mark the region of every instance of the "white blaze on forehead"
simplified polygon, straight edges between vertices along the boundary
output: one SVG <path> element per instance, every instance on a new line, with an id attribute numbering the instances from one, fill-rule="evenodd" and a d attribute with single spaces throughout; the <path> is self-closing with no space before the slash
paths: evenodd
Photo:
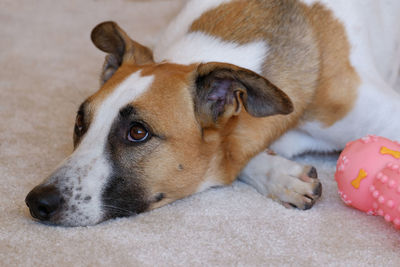
<path id="1" fill-rule="evenodd" d="M 147 90 L 154 80 L 154 76 L 149 76 L 141 77 L 140 71 L 132 74 L 121 83 L 111 94 L 106 97 L 94 115 L 94 117 L 89 129 L 77 150 L 84 149 L 88 146 L 91 150 L 96 149 L 103 149 L 105 143 L 111 126 L 118 114 L 120 109 L 133 101 Z"/>
<path id="2" fill-rule="evenodd" d="M 75 152 L 71 155 L 62 163 L 60 168 L 50 177 L 49 183 L 57 181 L 59 185 L 59 189 L 66 200 L 66 204 L 69 209 L 65 211 L 60 223 L 68 225 L 83 225 L 94 224 L 98 222 L 102 219 L 102 205 L 101 197 L 102 191 L 111 173 L 111 167 L 105 154 L 106 143 L 112 124 L 117 117 L 120 109 L 135 100 L 146 91 L 154 80 L 153 76 L 140 77 L 140 72 L 136 72 L 127 78 L 110 94 L 106 97 L 95 113 L 90 126 Z M 70 193 L 66 192 L 70 189 Z"/>

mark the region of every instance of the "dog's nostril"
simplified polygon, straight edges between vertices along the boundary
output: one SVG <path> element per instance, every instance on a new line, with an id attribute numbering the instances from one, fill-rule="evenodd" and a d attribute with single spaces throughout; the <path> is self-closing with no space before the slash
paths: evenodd
<path id="1" fill-rule="evenodd" d="M 61 203 L 61 199 L 60 194 L 56 187 L 52 186 L 37 186 L 28 194 L 25 200 L 26 203 L 29 208 L 32 217 L 42 220 L 48 220 L 55 214 L 59 207 Z"/>

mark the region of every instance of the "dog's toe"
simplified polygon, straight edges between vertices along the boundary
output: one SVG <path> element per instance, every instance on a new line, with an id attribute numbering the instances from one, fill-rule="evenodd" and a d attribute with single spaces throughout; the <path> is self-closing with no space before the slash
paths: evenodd
<path id="1" fill-rule="evenodd" d="M 315 167 L 311 166 L 311 167 L 308 173 L 308 176 L 311 178 L 317 179 L 318 177 L 317 171 Z"/>
<path id="2" fill-rule="evenodd" d="M 265 153 L 260 153 L 248 164 L 241 174 L 240 179 L 254 187 L 256 190 L 289 208 L 297 208 L 303 210 L 310 209 L 320 197 L 322 192 L 322 186 L 318 178 L 318 174 L 316 168 L 312 166 L 306 166 L 294 161 L 289 160 L 278 156 Z"/>
<path id="3" fill-rule="evenodd" d="M 290 175 L 282 174 L 281 178 L 279 182 L 275 187 L 275 195 L 284 206 L 290 208 L 295 208 L 299 209 L 304 210 L 310 209 L 321 196 L 322 192 L 322 185 L 318 179 L 317 171 L 314 167 L 310 166 L 305 166 L 301 174 L 295 175 Z"/>

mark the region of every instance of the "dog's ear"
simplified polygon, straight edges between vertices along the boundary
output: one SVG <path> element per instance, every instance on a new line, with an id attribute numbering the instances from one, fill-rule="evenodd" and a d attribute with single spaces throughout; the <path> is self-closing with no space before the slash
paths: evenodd
<path id="1" fill-rule="evenodd" d="M 152 51 L 148 48 L 130 39 L 128 35 L 114 22 L 110 21 L 102 22 L 94 28 L 91 33 L 91 39 L 95 46 L 108 54 L 106 57 L 101 77 L 102 85 L 106 82 L 123 63 L 128 63 L 141 65 L 154 62 Z"/>
<path id="2" fill-rule="evenodd" d="M 197 117 L 203 127 L 211 127 L 219 122 L 239 114 L 243 107 L 251 116 L 258 117 L 264 117 L 279 114 L 290 114 L 293 110 L 293 106 L 291 101 L 287 95 L 273 84 L 263 77 L 249 70 L 230 64 L 214 62 L 199 64 L 195 73 L 195 90 L 194 95 L 195 109 Z"/>

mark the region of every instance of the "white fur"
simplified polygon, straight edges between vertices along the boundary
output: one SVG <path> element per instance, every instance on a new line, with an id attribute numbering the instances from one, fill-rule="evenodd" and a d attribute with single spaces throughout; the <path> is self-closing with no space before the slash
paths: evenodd
<path id="1" fill-rule="evenodd" d="M 136 72 L 128 77 L 109 95 L 105 99 L 95 114 L 88 131 L 77 148 L 61 165 L 55 173 L 54 172 L 47 183 L 59 182 L 59 189 L 67 200 L 67 204 L 69 208 L 62 216 L 61 220 L 64 225 L 86 225 L 98 223 L 102 218 L 102 202 L 101 197 L 102 189 L 106 183 L 110 173 L 110 165 L 105 154 L 105 149 L 107 138 L 113 122 L 118 115 L 120 109 L 145 92 L 152 82 L 154 78 L 153 76 L 140 77 L 140 72 Z M 73 196 L 69 197 L 63 191 L 69 188 Z M 85 197 L 91 197 L 89 201 L 84 200 Z M 81 199 L 75 199 L 79 193 Z M 74 204 L 75 208 L 71 208 Z"/>
<path id="2" fill-rule="evenodd" d="M 164 60 L 181 64 L 186 64 L 215 61 L 233 64 L 261 73 L 263 63 L 268 53 L 268 44 L 263 40 L 259 40 L 242 45 L 234 42 L 228 42 L 216 37 L 200 32 L 189 32 L 189 28 L 194 21 L 207 11 L 231 0 L 193 0 L 188 3 L 178 15 L 169 25 L 159 40 L 153 51 L 155 61 L 160 62 Z"/>
<path id="3" fill-rule="evenodd" d="M 310 198 L 318 198 L 320 195 L 315 195 L 314 190 L 319 186 L 319 181 L 315 179 L 305 178 L 310 168 L 276 155 L 270 155 L 263 151 L 253 158 L 242 171 L 239 177 L 240 180 L 250 185 L 263 195 L 268 196 L 286 205 L 289 203 L 293 204 L 302 209 L 303 209 L 314 201 Z M 306 195 L 310 197 L 305 197 Z"/>
<path id="4" fill-rule="evenodd" d="M 263 151 L 253 158 L 242 171 L 240 175 L 241 179 L 247 183 L 251 184 L 257 191 L 264 195 L 268 195 L 271 188 L 269 188 L 270 180 L 274 178 L 272 174 L 274 172 L 284 172 L 288 174 L 288 176 L 299 176 L 303 171 L 304 167 L 299 164 L 293 162 L 281 157 L 277 156 L 270 155 Z M 284 179 L 283 175 L 278 175 L 277 179 Z"/>
<path id="5" fill-rule="evenodd" d="M 226 42 L 218 38 L 199 32 L 194 32 L 188 34 L 177 40 L 161 53 L 155 56 L 156 60 L 166 60 L 181 64 L 189 64 L 201 62 L 225 62 L 237 65 L 251 70 L 260 74 L 262 70 L 262 66 L 268 51 L 268 47 L 264 41 L 257 41 L 242 45 L 237 44 L 233 42 Z"/>
<path id="6" fill-rule="evenodd" d="M 154 47 L 153 51 L 156 61 L 158 61 L 158 55 L 161 55 L 165 51 L 178 40 L 180 40 L 188 31 L 193 22 L 198 18 L 204 13 L 224 3 L 230 2 L 232 0 L 193 0 L 188 2 L 175 18 L 170 22 L 157 42 L 156 48 Z"/>
<path id="7" fill-rule="evenodd" d="M 333 151 L 337 150 L 337 146 L 322 139 L 317 139 L 311 135 L 306 132 L 299 129 L 295 129 L 287 132 L 283 135 L 269 147 L 280 155 L 289 158 L 301 154 L 308 151 Z"/>
<path id="8" fill-rule="evenodd" d="M 400 11 L 400 1 L 396 0 L 379 1 L 373 0 L 301 0 L 307 4 L 318 2 L 322 3 L 328 8 L 333 11 L 334 15 L 343 23 L 352 48 L 350 57 L 351 62 L 358 72 L 370 76 L 378 73 L 386 82 L 392 74 L 393 62 L 399 60 L 394 58 L 395 53 L 400 41 L 400 21 L 399 17 Z"/>

